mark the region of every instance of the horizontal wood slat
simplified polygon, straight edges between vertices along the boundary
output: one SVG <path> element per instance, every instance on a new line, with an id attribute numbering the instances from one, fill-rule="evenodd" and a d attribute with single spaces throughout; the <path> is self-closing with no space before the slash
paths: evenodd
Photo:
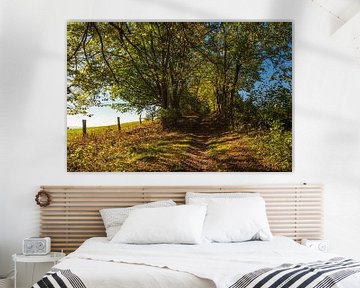
<path id="1" fill-rule="evenodd" d="M 66 253 L 72 252 L 88 238 L 106 236 L 99 210 L 103 208 L 127 207 L 148 202 L 171 199 L 180 204 L 184 204 L 186 192 L 223 193 L 255 192 L 260 193 L 266 202 L 268 219 L 274 235 L 283 235 L 298 241 L 305 238 L 314 239 L 322 239 L 322 225 L 323 221 L 322 202 L 322 187 L 318 185 L 290 184 L 292 185 L 280 185 L 216 186 L 146 186 L 142 187 L 136 186 L 46 186 L 40 187 L 51 195 L 51 204 L 47 207 L 43 207 L 40 214 L 41 220 L 41 236 L 48 236 L 52 238 L 52 251 L 59 251 L 63 249 Z"/>

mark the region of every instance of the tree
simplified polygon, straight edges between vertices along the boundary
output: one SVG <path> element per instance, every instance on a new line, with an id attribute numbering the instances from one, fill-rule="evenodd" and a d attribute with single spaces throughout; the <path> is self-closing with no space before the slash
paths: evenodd
<path id="1" fill-rule="evenodd" d="M 281 22 L 274 23 L 252 22 L 231 23 L 227 22 L 105 22 L 68 23 L 67 61 L 68 75 L 68 113 L 86 113 L 87 108 L 91 106 L 109 105 L 120 112 L 132 110 L 138 113 L 144 112 L 150 114 L 155 111 L 160 118 L 164 127 L 176 128 L 182 117 L 192 115 L 201 118 L 213 115 L 218 122 L 234 129 L 243 122 L 269 122 L 269 117 L 276 117 L 287 125 L 291 124 L 291 23 Z M 245 116 L 252 109 L 252 117 Z M 273 67 L 270 74 L 267 65 Z"/>

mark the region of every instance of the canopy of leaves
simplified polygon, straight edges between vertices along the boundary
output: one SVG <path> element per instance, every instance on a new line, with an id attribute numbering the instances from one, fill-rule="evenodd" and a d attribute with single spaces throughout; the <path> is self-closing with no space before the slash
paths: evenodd
<path id="1" fill-rule="evenodd" d="M 273 121 L 277 121 L 287 129 L 291 129 L 292 92 L 292 23 L 288 22 L 70 22 L 67 29 L 67 105 L 69 114 L 85 114 L 90 107 L 108 105 L 121 112 L 131 111 L 144 112 L 151 117 L 159 117 L 165 127 L 177 127 L 179 120 L 188 117 L 211 118 L 226 126 L 234 128 L 246 125 L 270 127 Z"/>

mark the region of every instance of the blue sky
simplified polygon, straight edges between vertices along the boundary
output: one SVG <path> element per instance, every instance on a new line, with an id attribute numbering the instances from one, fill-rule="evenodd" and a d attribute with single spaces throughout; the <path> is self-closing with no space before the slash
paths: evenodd
<path id="1" fill-rule="evenodd" d="M 117 122 L 117 118 L 119 115 L 122 123 L 130 122 L 134 121 L 138 121 L 139 117 L 136 113 L 129 112 L 125 113 L 121 113 L 114 110 L 109 107 L 91 107 L 88 114 L 93 114 L 92 118 L 87 116 L 81 115 L 67 115 L 67 127 L 72 128 L 76 128 L 81 127 L 82 123 L 82 119 L 87 119 L 87 126 L 90 127 L 102 126 L 111 125 L 115 125 Z"/>

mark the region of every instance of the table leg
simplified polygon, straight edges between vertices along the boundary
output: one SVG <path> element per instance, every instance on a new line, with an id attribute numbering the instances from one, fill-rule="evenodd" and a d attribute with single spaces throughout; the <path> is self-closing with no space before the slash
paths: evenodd
<path id="1" fill-rule="evenodd" d="M 25 277 L 25 283 L 28 283 L 29 277 L 29 266 L 28 268 L 29 263 L 25 262 L 25 275 L 26 279 Z"/>
<path id="2" fill-rule="evenodd" d="M 30 288 L 34 283 L 34 279 L 33 281 L 34 277 L 34 272 L 36 263 L 33 263 L 32 270 L 31 281 L 31 285 Z"/>
<path id="3" fill-rule="evenodd" d="M 17 266 L 16 259 L 14 259 L 14 288 L 17 288 Z"/>

